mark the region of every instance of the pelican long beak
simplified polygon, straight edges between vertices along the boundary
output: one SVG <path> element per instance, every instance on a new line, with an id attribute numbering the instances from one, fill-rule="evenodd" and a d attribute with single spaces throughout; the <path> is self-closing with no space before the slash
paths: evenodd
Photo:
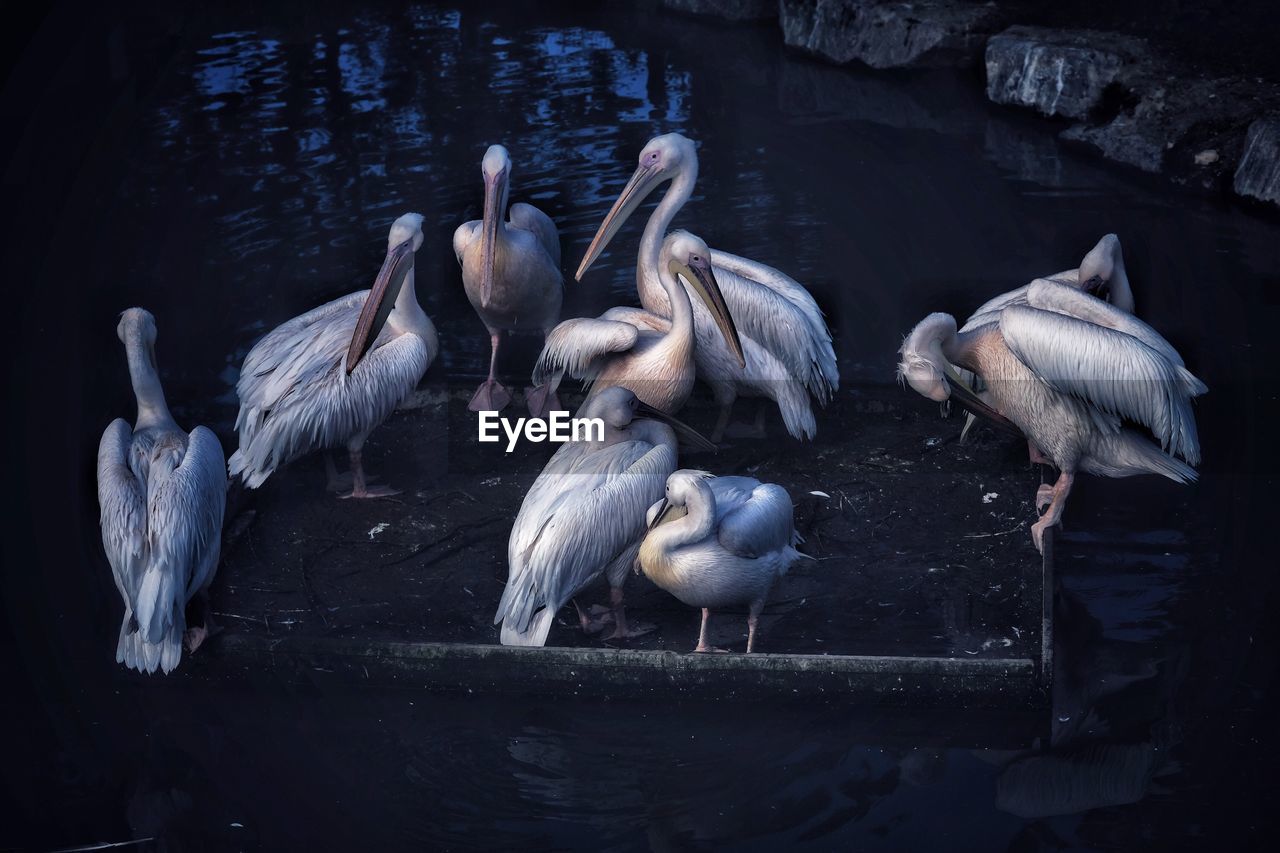
<path id="1" fill-rule="evenodd" d="M 955 400 L 961 407 L 1003 431 L 1021 438 L 1026 437 L 1021 429 L 1007 418 L 986 404 L 958 375 L 953 367 L 948 364 L 946 370 L 946 380 L 951 392 L 949 399 Z"/>
<path id="2" fill-rule="evenodd" d="M 636 416 L 658 421 L 670 426 L 679 437 L 685 439 L 686 444 L 692 449 L 702 451 L 717 451 L 717 447 L 693 428 L 673 416 L 659 410 L 641 401 L 637 401 Z"/>
<path id="3" fill-rule="evenodd" d="M 673 505 L 664 497 L 662 500 L 659 510 L 655 515 L 653 520 L 647 529 L 652 530 L 661 525 L 666 519 L 673 509 Z"/>
<path id="4" fill-rule="evenodd" d="M 485 189 L 482 230 L 481 305 L 487 307 L 491 298 L 494 284 L 494 273 L 498 227 L 503 214 L 502 205 L 508 179 L 506 168 L 491 176 L 485 175 Z"/>
<path id="5" fill-rule="evenodd" d="M 349 347 L 346 359 L 346 371 L 349 375 L 371 347 L 383 328 L 405 281 L 414 264 L 414 250 L 412 240 L 408 240 L 389 250 L 359 317 Z"/>
<path id="6" fill-rule="evenodd" d="M 745 356 L 735 324 L 708 261 L 701 259 L 692 264 L 685 264 L 673 258 L 669 265 L 670 272 L 675 276 L 683 277 L 691 286 L 712 315 L 728 346 L 733 352 L 741 366 L 745 368 Z"/>
<path id="7" fill-rule="evenodd" d="M 628 218 L 660 183 L 663 177 L 661 169 L 651 165 L 637 168 L 602 222 L 586 252 L 575 274 L 575 279 L 580 281 L 587 270 L 595 261 Z"/>

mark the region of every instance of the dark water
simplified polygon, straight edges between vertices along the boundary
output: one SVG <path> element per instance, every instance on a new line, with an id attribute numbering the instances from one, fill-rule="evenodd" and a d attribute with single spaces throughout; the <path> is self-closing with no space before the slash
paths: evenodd
<path id="1" fill-rule="evenodd" d="M 1280 233 L 1276 219 L 1174 191 L 1064 151 L 1044 124 L 988 107 L 973 80 L 949 73 L 872 75 L 818 65 L 785 53 L 774 28 L 725 28 L 621 2 L 588 10 L 557 3 L 533 9 L 292 5 L 265 12 L 157 10 L 152 16 L 54 11 L 18 61 L 3 98 L 17 128 L 6 142 L 6 256 L 24 358 L 11 364 L 15 532 L 6 539 L 4 660 L 7 800 L 0 845 L 39 848 L 158 835 L 177 848 L 505 846 L 618 849 L 775 848 L 797 842 L 821 849 L 1134 849 L 1257 840 L 1269 822 L 1276 657 L 1274 556 L 1261 543 L 1274 507 L 1275 463 L 1271 448 Z M 1120 233 L 1141 314 L 1174 342 L 1213 391 L 1198 407 L 1206 460 L 1200 485 L 1081 480 L 1059 550 L 1063 589 L 1058 681 L 1052 718 L 1014 721 L 964 711 L 929 715 L 819 708 L 495 699 L 391 693 L 326 693 L 127 678 L 111 662 L 118 602 L 97 539 L 91 460 L 103 424 L 133 407 L 114 329 L 119 310 L 141 303 L 157 314 L 165 388 L 181 423 L 209 422 L 229 434 L 236 365 L 263 331 L 324 300 L 368 285 L 382 256 L 388 222 L 408 208 L 426 215 L 426 247 L 418 255 L 419 296 L 441 332 L 442 354 L 431 381 L 473 382 L 483 373 L 488 342 L 464 298 L 449 240 L 455 226 L 480 214 L 479 158 L 489 142 L 504 142 L 514 159 L 512 199 L 535 202 L 558 222 L 570 271 L 650 136 L 676 129 L 701 143 L 698 193 L 678 221 L 714 245 L 774 264 L 807 284 L 828 312 L 847 380 L 889 382 L 899 337 L 929 310 L 965 312 L 995 292 L 1070 266 L 1107 230 Z M 583 284 L 567 286 L 565 317 L 632 301 L 637 218 Z M 504 372 L 519 378 L 537 345 L 528 340 L 509 349 Z M 1048 792 L 1069 775 L 1080 796 L 1056 804 Z M 1045 754 L 1022 756 L 1038 730 L 1053 732 Z"/>

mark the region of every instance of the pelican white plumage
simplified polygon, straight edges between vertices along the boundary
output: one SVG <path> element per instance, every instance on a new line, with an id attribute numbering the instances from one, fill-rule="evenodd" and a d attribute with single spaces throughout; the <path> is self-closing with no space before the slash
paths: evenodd
<path id="1" fill-rule="evenodd" d="M 548 336 L 560 317 L 563 288 L 560 267 L 561 254 L 557 230 L 551 218 L 537 208 L 522 202 L 510 206 L 509 221 L 502 220 L 508 199 L 511 162 L 507 150 L 502 145 L 491 145 L 482 159 L 482 172 L 485 188 L 483 218 L 461 224 L 453 235 L 453 248 L 460 264 L 467 297 L 490 334 L 491 357 L 488 377 L 475 393 L 468 407 L 473 411 L 496 411 L 506 407 L 511 395 L 496 379 L 496 364 L 501 337 L 506 330 L 535 329 Z M 541 418 L 561 404 L 545 387 L 530 389 L 526 396 L 530 413 Z"/>
<path id="2" fill-rule="evenodd" d="M 1046 280 L 1077 289 L 1108 302 L 1128 314 L 1134 313 L 1134 300 L 1124 263 L 1121 242 L 1116 234 L 1105 234 L 1084 257 L 1078 268 L 1067 270 L 1045 277 Z M 998 320 L 999 314 L 1006 307 L 1016 304 L 1027 305 L 1027 293 L 1031 285 L 1027 284 L 990 299 L 974 312 L 959 330 L 963 333 Z M 983 389 L 981 381 L 968 371 L 957 370 L 959 378 L 970 385 L 973 390 L 980 393 Z M 976 415 L 967 411 L 961 437 L 962 443 L 976 422 Z M 1031 447 L 1032 461 L 1038 461 L 1036 451 Z"/>
<path id="3" fill-rule="evenodd" d="M 1042 550 L 1043 531 L 1059 521 L 1077 471 L 1115 478 L 1154 472 L 1179 482 L 1195 481 L 1200 448 L 1190 400 L 1208 388 L 1186 368 L 1178 352 L 1149 325 L 1122 310 L 1073 287 L 1041 279 L 1027 287 L 1025 304 L 1016 302 L 1000 310 L 993 321 L 960 333 L 952 316 L 935 312 L 920 322 L 903 343 L 898 375 L 924 396 L 939 402 L 952 397 L 976 414 L 1013 427 L 1027 437 L 1033 450 L 1061 471 L 1055 485 L 1041 487 L 1036 506 L 1048 509 L 1032 527 L 1033 542 Z M 954 377 L 953 365 L 976 373 L 987 387 L 979 397 Z M 1158 444 L 1131 424 L 1148 428 Z"/>
<path id="4" fill-rule="evenodd" d="M 218 564 L 227 485 L 224 453 L 212 431 L 199 425 L 189 435 L 177 426 L 168 408 L 158 374 L 154 351 L 157 330 L 153 316 L 142 308 L 131 308 L 122 314 L 116 332 L 125 347 L 138 413 L 132 430 L 124 419 L 113 420 L 102 435 L 97 462 L 100 523 L 104 548 L 125 607 L 115 660 L 141 672 L 171 671 L 179 664 L 184 641 L 191 652 L 199 647 L 212 623 L 206 600 L 203 624 L 187 630 L 185 608 L 195 595 L 205 599 Z"/>
<path id="5" fill-rule="evenodd" d="M 591 382 L 591 396 L 609 387 L 628 387 L 642 402 L 669 414 L 680 410 L 694 385 L 697 342 L 692 302 L 677 277 L 683 277 L 704 306 L 731 356 L 741 363 L 744 358 L 734 320 L 726 306 L 710 262 L 710 251 L 701 239 L 684 231 L 673 231 L 663 242 L 659 257 L 661 286 L 667 291 L 671 312 L 664 316 L 634 308 L 613 308 L 600 317 L 571 319 L 560 324 L 550 334 L 533 372 L 533 383 L 555 389 L 564 373 Z"/>
<path id="6" fill-rule="evenodd" d="M 725 301 L 740 330 L 745 359 L 734 359 L 717 333 L 713 316 L 695 304 L 697 375 L 711 386 L 721 412 L 712 440 L 718 442 L 729 420 L 732 404 L 738 395 L 770 398 L 776 402 L 790 435 L 809 438 L 817 432 L 809 395 L 824 405 L 838 388 L 839 376 L 830 333 L 821 310 L 805 288 L 782 272 L 761 263 L 718 250 L 711 250 L 712 269 L 724 292 Z M 675 216 L 692 195 L 699 167 L 694 143 L 676 132 L 655 137 L 641 150 L 638 167 L 601 224 L 575 275 L 579 281 L 629 216 L 660 185 L 670 180 L 671 186 L 649 218 L 641 240 L 637 268 L 637 286 L 644 308 L 662 317 L 671 317 L 672 303 L 661 281 L 660 245 Z"/>
<path id="7" fill-rule="evenodd" d="M 667 477 L 677 466 L 677 431 L 690 440 L 710 448 L 706 441 L 678 421 L 643 403 L 627 388 L 612 386 L 586 400 L 577 416 L 604 420 L 603 441 L 574 440 L 559 447 L 524 498 L 509 540 L 509 576 L 494 621 L 502 624 L 500 635 L 503 645 L 544 646 L 556 612 L 602 573 L 609 581 L 615 630 L 612 636 L 622 638 L 640 633 L 626 625 L 622 588 L 645 531 L 645 509 L 662 495 Z M 584 630 L 595 627 L 579 608 Z"/>
<path id="8" fill-rule="evenodd" d="M 706 471 L 680 470 L 668 476 L 664 497 L 649 508 L 646 517 L 649 528 L 638 553 L 638 566 L 653 582 L 688 605 L 702 609 L 701 627 L 696 652 L 718 651 L 708 644 L 707 629 L 711 609 L 745 604 L 749 606 L 747 654 L 754 650 L 758 619 L 772 586 L 802 555 L 794 546 L 804 541 L 794 529 L 793 506 L 784 488 L 747 477 L 714 477 Z"/>
<path id="9" fill-rule="evenodd" d="M 397 218 L 390 228 L 387 255 L 372 289 L 336 299 L 277 327 L 254 346 L 246 356 L 236 388 L 241 405 L 236 424 L 240 446 L 230 459 L 231 476 L 240 476 L 248 488 L 257 488 L 280 466 L 314 450 L 346 445 L 351 459 L 351 489 L 343 497 L 370 498 L 398 493 L 387 487 L 368 487 L 361 456 L 365 439 L 415 387 L 438 352 L 437 331 L 417 301 L 414 277 L 414 254 L 423 242 L 421 215 L 410 213 Z M 343 488 L 330 457 L 326 455 L 331 489 Z"/>

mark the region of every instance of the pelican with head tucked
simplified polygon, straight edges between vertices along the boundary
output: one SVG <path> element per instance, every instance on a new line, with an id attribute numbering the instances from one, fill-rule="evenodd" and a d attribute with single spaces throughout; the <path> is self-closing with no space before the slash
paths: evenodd
<path id="1" fill-rule="evenodd" d="M 839 376 L 830 334 L 820 309 L 803 286 L 771 266 L 713 249 L 709 258 L 727 304 L 739 327 L 744 358 L 737 358 L 718 334 L 714 316 L 695 303 L 697 374 L 712 387 L 721 415 L 712 439 L 718 441 L 728 422 L 732 405 L 738 395 L 765 397 L 775 400 L 789 432 L 796 437 L 811 437 L 817 432 L 809 398 L 810 393 L 824 405 L 838 388 Z M 661 183 L 672 183 L 648 221 L 641 240 L 637 268 L 637 283 L 641 302 L 647 310 L 661 317 L 672 317 L 674 305 L 661 281 L 660 245 L 675 216 L 692 194 L 698 171 L 698 159 L 693 142 L 673 132 L 654 138 L 641 150 L 638 167 L 601 224 L 575 275 L 580 280 L 630 215 Z"/>
<path id="2" fill-rule="evenodd" d="M 579 418 L 600 418 L 604 425 L 603 440 L 576 439 L 565 444 L 554 454 L 524 498 L 509 540 L 509 577 L 494 619 L 502 624 L 500 636 L 503 645 L 544 646 L 555 614 L 580 591 L 603 573 L 609 581 L 615 629 L 612 637 L 623 638 L 643 632 L 628 627 L 623 606 L 622 587 L 645 532 L 645 509 L 662 496 L 666 479 L 677 467 L 677 431 L 690 441 L 708 448 L 707 442 L 683 424 L 644 403 L 626 388 L 614 386 L 590 397 L 577 413 Z M 596 627 L 579 608 L 584 630 Z"/>
<path id="3" fill-rule="evenodd" d="M 369 487 L 362 463 L 362 447 L 367 437 L 415 387 L 439 350 L 436 330 L 417 301 L 414 277 L 414 254 L 423 242 L 421 215 L 410 213 L 397 218 L 390 228 L 387 254 L 372 289 L 336 299 L 277 327 L 254 346 L 246 356 L 236 388 L 241 404 L 236 424 L 240 446 L 230 459 L 231 476 L 240 476 L 248 488 L 257 488 L 280 466 L 314 450 L 347 446 L 351 463 L 351 489 L 343 497 L 368 498 L 397 494 L 388 487 Z M 331 489 L 343 489 L 330 457 L 326 456 Z"/>
<path id="4" fill-rule="evenodd" d="M 1121 245 L 1117 234 L 1108 234 L 1103 236 L 1083 259 L 1078 268 L 1064 271 L 1048 276 L 1046 280 L 1077 289 L 1108 302 L 1126 313 L 1134 314 L 1134 300 L 1125 269 Z M 1016 304 L 1027 305 L 1028 284 L 1002 294 L 987 301 L 974 312 L 959 330 L 963 333 L 998 320 L 999 314 L 1006 307 Z M 982 384 L 972 373 L 959 369 L 956 374 L 978 394 L 983 390 Z M 976 422 L 976 415 L 967 411 L 961 437 L 962 443 Z M 1033 463 L 1044 459 L 1032 445 L 1030 449 Z"/>
<path id="5" fill-rule="evenodd" d="M 507 150 L 502 145 L 491 145 L 481 161 L 485 192 L 482 220 L 465 222 L 454 232 L 453 247 L 460 264 L 467 297 L 490 334 L 491 357 L 488 377 L 476 391 L 468 407 L 473 411 L 500 411 L 510 400 L 510 393 L 496 380 L 496 365 L 500 341 L 504 332 L 519 329 L 537 329 L 548 335 L 560 317 L 562 298 L 561 256 L 557 230 L 551 218 L 534 206 L 523 203 L 511 204 L 508 222 L 502 218 L 507 208 L 511 163 Z M 530 412 L 539 418 L 560 405 L 553 391 L 541 386 L 528 391 L 527 401 Z"/>
<path id="6" fill-rule="evenodd" d="M 683 277 L 706 310 L 724 345 L 740 365 L 744 357 L 734 320 L 718 285 L 706 244 L 694 235 L 677 230 L 666 237 L 659 253 L 659 282 L 667 293 L 671 311 L 666 317 L 634 308 L 613 308 L 597 319 L 583 318 L 568 320 L 558 325 L 549 336 L 534 371 L 533 382 L 555 388 L 564 373 L 590 381 L 592 396 L 609 387 L 625 386 L 649 406 L 670 414 L 679 410 L 687 399 L 694 383 L 697 342 L 692 304 L 687 291 L 677 280 Z"/>
<path id="7" fill-rule="evenodd" d="M 155 361 L 156 324 L 152 315 L 139 307 L 123 312 L 116 331 L 125 347 L 138 413 L 132 429 L 124 419 L 113 420 L 102 436 L 98 454 L 98 491 L 103 545 L 125 608 L 116 654 L 117 661 L 141 672 L 171 671 L 178 665 L 184 643 L 194 653 L 212 627 L 206 594 L 218 565 L 227 483 L 223 449 L 214 434 L 202 425 L 186 434 L 175 422 L 167 406 Z M 197 595 L 204 605 L 204 624 L 187 629 L 185 607 Z"/>
<path id="8" fill-rule="evenodd" d="M 679 470 L 668 477 L 663 498 L 651 506 L 646 515 L 648 530 L 638 553 L 638 570 L 686 604 L 703 610 L 696 652 L 720 651 L 709 646 L 707 632 L 710 609 L 746 604 L 749 608 L 747 654 L 754 651 L 758 619 L 773 584 L 803 555 L 793 547 L 804 541 L 794 529 L 792 502 L 784 488 L 747 477 L 714 477 L 705 471 Z"/>
<path id="9" fill-rule="evenodd" d="M 1041 486 L 1036 507 L 1048 509 L 1032 527 L 1033 541 L 1041 551 L 1044 530 L 1059 522 L 1077 471 L 1110 477 L 1155 473 L 1180 482 L 1195 481 L 1200 449 L 1190 400 L 1208 390 L 1187 368 L 1174 348 L 1145 322 L 1081 290 L 1045 279 L 1029 284 L 1023 302 L 1014 302 L 995 313 L 992 320 L 960 333 L 953 317 L 936 312 L 916 325 L 902 346 L 898 375 L 922 395 L 939 402 L 953 397 L 971 411 L 1025 435 L 1032 447 L 1061 472 L 1054 486 Z M 954 377 L 954 366 L 974 372 L 986 386 L 980 397 Z M 1156 442 L 1135 426 L 1146 427 Z"/>

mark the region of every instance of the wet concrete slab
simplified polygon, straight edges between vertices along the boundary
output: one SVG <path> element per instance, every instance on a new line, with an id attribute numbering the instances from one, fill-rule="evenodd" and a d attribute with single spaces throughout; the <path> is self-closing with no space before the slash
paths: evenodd
<path id="1" fill-rule="evenodd" d="M 785 692 L 959 697 L 981 694 L 1022 703 L 1035 701 L 1041 631 L 1041 562 L 1028 536 L 1039 473 L 1027 463 L 1025 446 L 987 431 L 959 444 L 960 420 L 894 386 L 847 389 L 819 416 L 819 436 L 812 444 L 791 440 L 776 420 L 768 422 L 766 438 L 745 437 L 756 402 L 739 402 L 738 420 L 718 453 L 682 453 L 681 465 L 780 483 L 791 493 L 807 555 L 775 588 L 761 621 L 760 655 L 690 656 L 700 615 L 638 575 L 627 581 L 628 618 L 655 626 L 651 633 L 623 644 L 582 633 L 570 607 L 560 614 L 545 652 L 499 649 L 492 617 L 506 579 L 506 547 L 513 517 L 554 445 L 522 443 L 513 451 L 476 441 L 476 416 L 464 408 L 469 389 L 423 390 L 374 435 L 365 449 L 366 466 L 404 493 L 388 500 L 346 501 L 326 492 L 322 459 L 308 458 L 276 473 L 261 490 L 233 495 L 233 517 L 213 593 L 213 612 L 225 631 L 214 640 L 203 670 L 233 672 L 242 664 L 286 661 L 282 669 L 463 687 L 495 685 L 514 673 L 527 683 L 582 681 L 652 691 L 675 685 L 730 693 L 750 687 Z M 736 653 L 745 650 L 745 611 L 713 614 L 711 642 Z M 696 396 L 682 417 L 708 431 L 715 417 L 711 403 Z M 585 606 L 608 599 L 603 580 L 578 599 Z"/>

